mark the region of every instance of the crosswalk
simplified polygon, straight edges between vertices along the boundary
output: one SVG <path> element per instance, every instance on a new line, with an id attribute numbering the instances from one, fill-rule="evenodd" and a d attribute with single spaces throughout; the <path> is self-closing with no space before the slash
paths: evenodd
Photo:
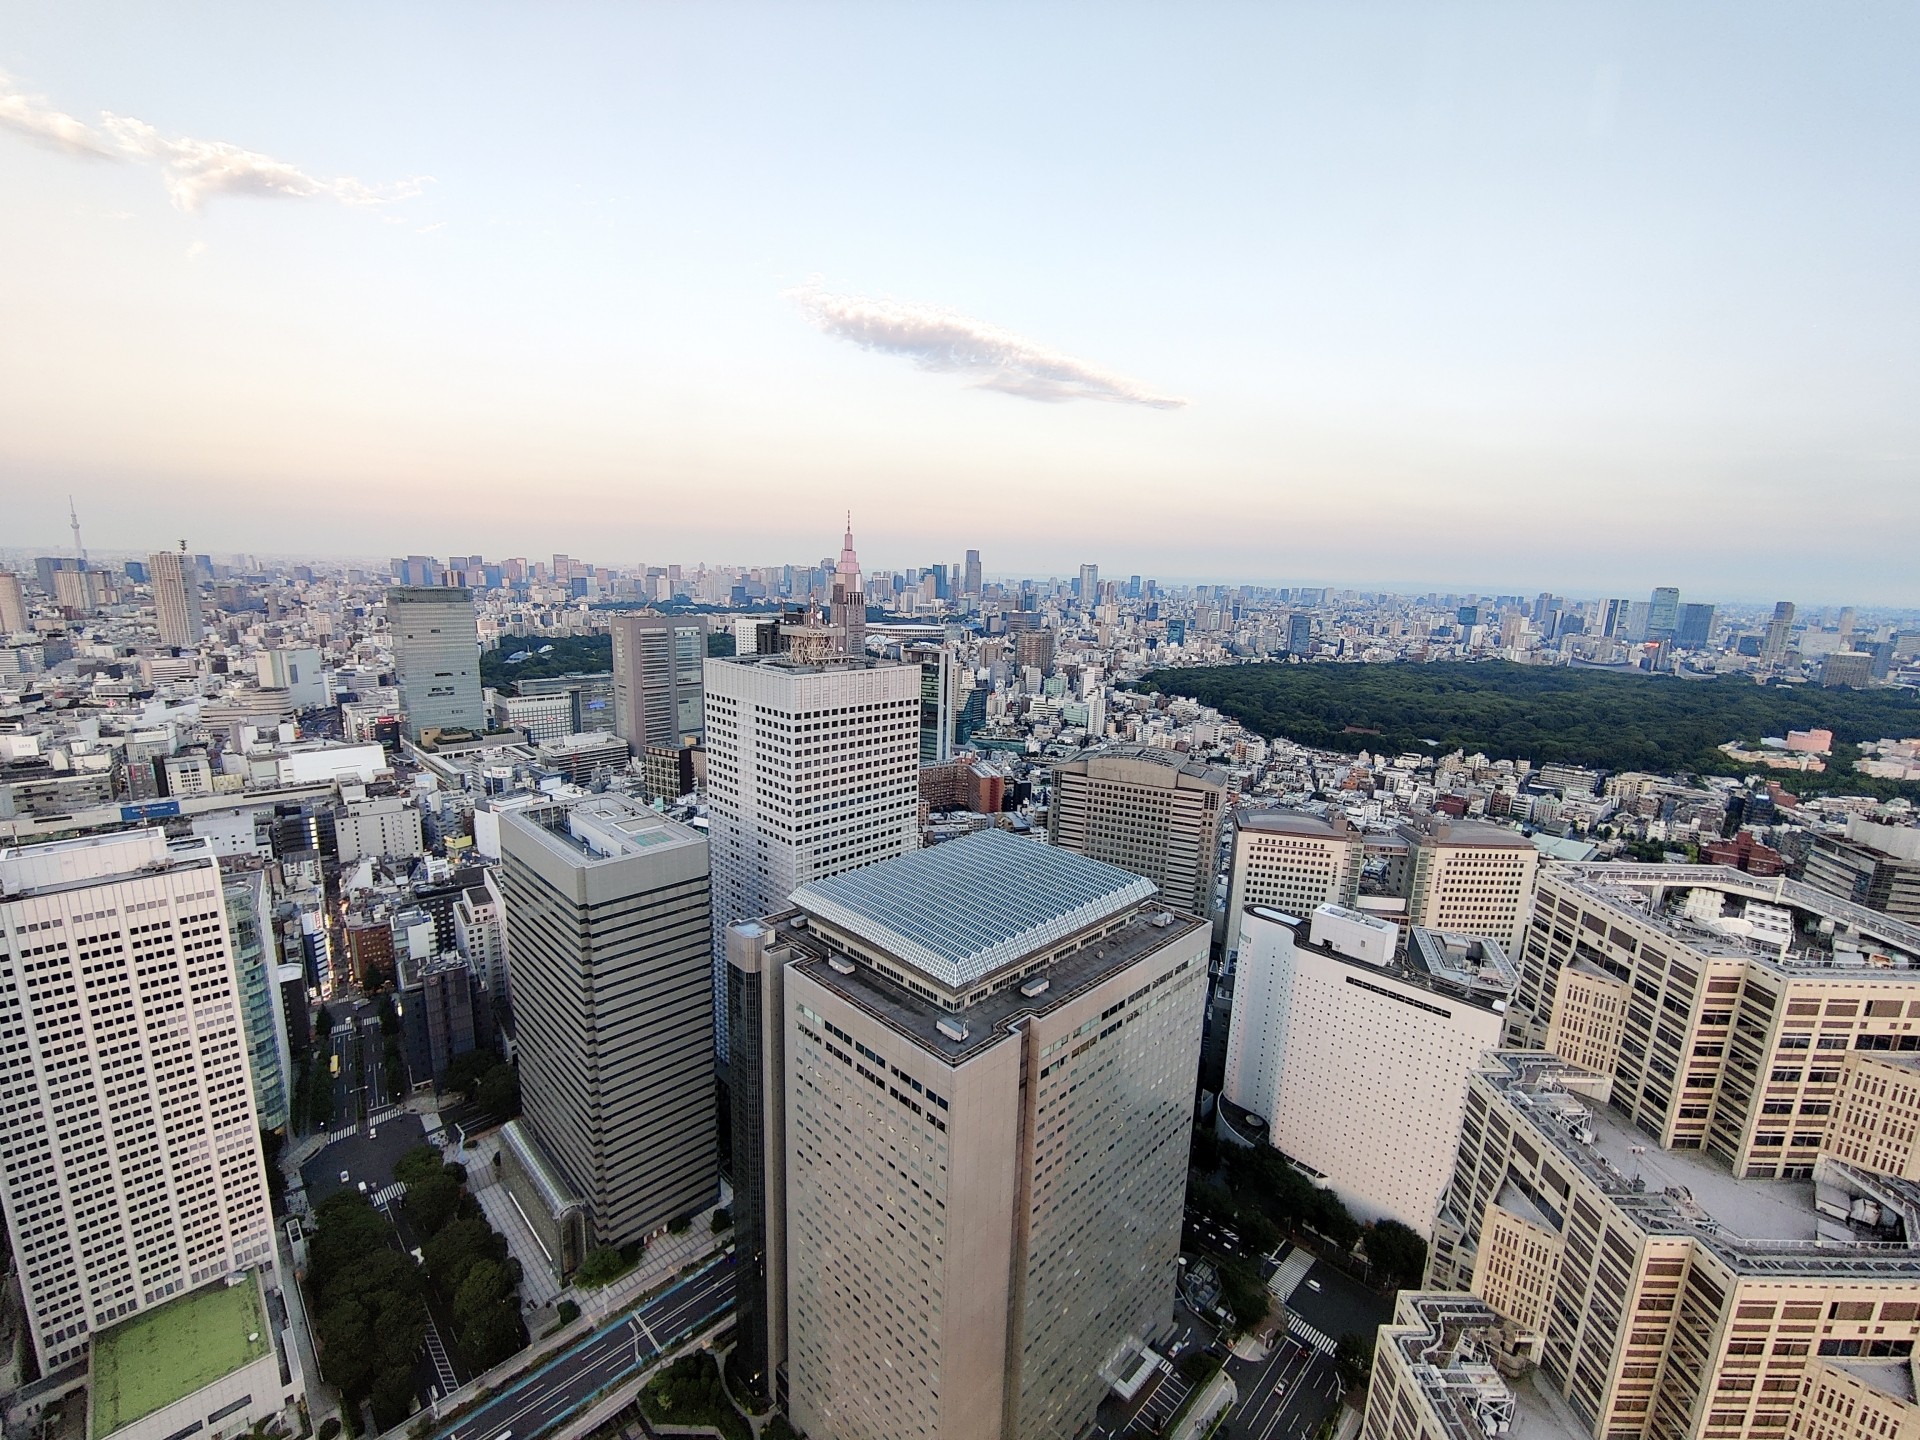
<path id="1" fill-rule="evenodd" d="M 442 1396 L 458 1389 L 458 1382 L 437 1329 L 429 1315 L 426 1326 L 425 1346 L 434 1367 Z"/>
<path id="2" fill-rule="evenodd" d="M 1271 1293 L 1284 1303 L 1315 1263 L 1315 1256 L 1304 1248 L 1294 1247 L 1282 1260 L 1268 1284 Z"/>
<path id="3" fill-rule="evenodd" d="M 370 1115 L 368 1119 L 369 1126 L 376 1127 L 404 1113 L 401 1107 L 395 1106 L 383 1109 Z"/>
<path id="4" fill-rule="evenodd" d="M 404 1195 L 407 1186 L 401 1182 L 394 1182 L 373 1192 L 371 1197 L 373 1205 L 377 1208 L 384 1209 Z"/>
<path id="5" fill-rule="evenodd" d="M 1317 1329 L 1296 1316 L 1289 1316 L 1288 1332 L 1291 1337 L 1327 1356 L 1333 1355 L 1337 1347 L 1336 1342 Z"/>
<path id="6" fill-rule="evenodd" d="M 346 1139 L 353 1138 L 359 1134 L 359 1127 L 357 1123 L 348 1126 L 331 1129 L 327 1134 L 327 1143 L 331 1144 Z"/>

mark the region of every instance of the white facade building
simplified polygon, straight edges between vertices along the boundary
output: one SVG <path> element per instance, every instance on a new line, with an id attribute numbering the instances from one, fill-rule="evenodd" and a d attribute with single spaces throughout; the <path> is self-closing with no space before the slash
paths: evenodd
<path id="1" fill-rule="evenodd" d="M 197 574 L 189 557 L 178 550 L 152 553 L 149 562 L 159 636 L 162 645 L 188 649 L 197 646 L 204 633 L 204 621 Z"/>
<path id="2" fill-rule="evenodd" d="M 1486 1049 L 1496 1047 L 1517 976 L 1497 942 L 1416 929 L 1402 963 L 1394 963 L 1398 930 L 1393 924 L 1336 906 L 1321 906 L 1303 921 L 1260 907 L 1244 915 L 1223 1089 L 1226 1100 L 1267 1119 L 1273 1145 L 1319 1174 L 1363 1220 L 1390 1216 L 1428 1235 L 1452 1171 L 1469 1077 Z"/>
<path id="3" fill-rule="evenodd" d="M 336 833 L 339 859 L 344 863 L 370 858 L 419 856 L 425 852 L 420 811 L 406 798 L 399 795 L 348 800 L 336 817 Z"/>
<path id="4" fill-rule="evenodd" d="M 285 690 L 296 709 L 322 708 L 330 702 L 320 650 L 316 648 L 277 648 L 261 650 L 255 657 L 258 680 L 263 688 Z"/>
<path id="5" fill-rule="evenodd" d="M 1230 953 L 1239 945 L 1242 916 L 1249 906 L 1266 906 L 1300 918 L 1323 904 L 1351 904 L 1357 892 L 1363 861 L 1363 835 L 1342 817 L 1324 818 L 1294 810 L 1244 811 L 1237 817 L 1229 884 L 1225 949 Z"/>
<path id="6" fill-rule="evenodd" d="M 725 927 L 782 909 L 797 886 L 901 855 L 918 847 L 918 776 L 921 675 L 919 666 L 849 656 L 803 664 L 783 655 L 710 659 L 705 663 L 707 779 L 712 860 L 716 1037 L 720 1056 L 728 1054 L 725 1015 Z"/>
<path id="7" fill-rule="evenodd" d="M 68 1365 L 85 1351 L 89 1334 L 231 1272 L 272 1261 L 273 1241 L 243 1022 L 217 858 L 202 840 L 170 846 L 160 830 L 137 831 L 0 851 L 0 1176 L 0 1193 L 17 1258 L 30 1333 L 43 1373 Z"/>

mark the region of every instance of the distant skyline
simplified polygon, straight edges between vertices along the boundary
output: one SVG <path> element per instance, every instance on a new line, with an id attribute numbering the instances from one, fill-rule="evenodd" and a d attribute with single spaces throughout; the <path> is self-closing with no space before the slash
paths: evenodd
<path id="1" fill-rule="evenodd" d="M 1659 583 L 1715 599 L 1920 607 L 1904 561 L 1920 528 L 1920 86 L 1911 83 L 1920 9 L 1736 4 L 1515 7 L 796 6 L 171 8 L 26 2 L 9 6 L 0 66 L 0 543 L 65 542 L 68 492 L 99 548 L 359 552 L 369 548 L 712 559 L 828 554 L 849 505 L 865 562 L 890 569 L 982 550 L 992 570 L 1064 574 L 1089 557 L 1109 572 L 1425 591 L 1499 573 L 1513 589 L 1642 595 Z"/>

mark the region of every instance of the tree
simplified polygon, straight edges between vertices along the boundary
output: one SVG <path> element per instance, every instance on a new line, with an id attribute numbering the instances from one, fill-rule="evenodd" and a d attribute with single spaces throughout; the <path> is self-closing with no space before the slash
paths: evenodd
<path id="1" fill-rule="evenodd" d="M 392 995 L 383 995 L 379 1003 L 378 1014 L 379 1026 L 384 1036 L 396 1036 L 400 1028 L 400 1021 L 397 1006 Z"/>
<path id="2" fill-rule="evenodd" d="M 1367 1230 L 1365 1242 L 1368 1259 L 1382 1278 L 1398 1288 L 1415 1288 L 1422 1282 L 1427 1258 L 1427 1246 L 1416 1231 L 1398 1221 L 1387 1219 L 1377 1222 Z"/>
<path id="3" fill-rule="evenodd" d="M 474 1265 L 485 1260 L 504 1262 L 508 1253 L 504 1238 L 490 1228 L 484 1219 L 476 1217 L 454 1219 L 424 1244 L 422 1250 L 428 1276 L 444 1295 L 455 1294 Z"/>
<path id="4" fill-rule="evenodd" d="M 630 1267 L 623 1258 L 619 1250 L 608 1247 L 597 1247 L 588 1251 L 574 1277 L 576 1285 L 591 1288 L 603 1286 L 625 1273 Z"/>
<path id="5" fill-rule="evenodd" d="M 1237 1216 L 1237 1230 L 1244 1247 L 1249 1254 L 1265 1256 L 1278 1247 L 1282 1237 L 1278 1227 L 1257 1208 L 1247 1206 Z"/>
<path id="6" fill-rule="evenodd" d="M 405 1199 L 406 1214 L 425 1236 L 435 1235 L 456 1216 L 465 1192 L 459 1183 L 443 1173 L 435 1174 L 408 1186 Z"/>
<path id="7" fill-rule="evenodd" d="M 1218 1262 L 1222 1301 L 1237 1327 L 1243 1331 L 1252 1330 L 1265 1319 L 1271 1307 L 1272 1298 L 1258 1265 L 1244 1256 Z"/>
<path id="8" fill-rule="evenodd" d="M 323 1046 L 330 1036 L 335 1024 L 334 1016 L 328 1007 L 323 1004 L 317 1009 L 314 1020 L 314 1030 Z"/>
<path id="9" fill-rule="evenodd" d="M 714 1210 L 710 1223 L 710 1229 L 713 1234 L 719 1234 L 731 1228 L 734 1220 L 729 1209 L 722 1207 Z"/>
<path id="10" fill-rule="evenodd" d="M 407 1151 L 395 1162 L 393 1173 L 396 1180 L 410 1186 L 435 1177 L 441 1176 L 444 1172 L 444 1162 L 438 1148 L 428 1144 L 422 1144 Z"/>
<path id="11" fill-rule="evenodd" d="M 1337 1374 L 1343 1386 L 1350 1389 L 1367 1382 L 1372 1368 L 1374 1340 L 1360 1334 L 1349 1332 L 1341 1336 L 1337 1342 L 1333 1358 Z"/>
<path id="12" fill-rule="evenodd" d="M 475 1099 L 481 1079 L 499 1060 L 497 1056 L 486 1050 L 473 1050 L 453 1057 L 445 1070 L 444 1089 L 460 1092 L 470 1103 Z"/>
<path id="13" fill-rule="evenodd" d="M 502 1062 L 489 1069 L 479 1083 L 476 1100 L 480 1107 L 496 1118 L 509 1119 L 520 1114 L 519 1080 L 515 1066 Z"/>

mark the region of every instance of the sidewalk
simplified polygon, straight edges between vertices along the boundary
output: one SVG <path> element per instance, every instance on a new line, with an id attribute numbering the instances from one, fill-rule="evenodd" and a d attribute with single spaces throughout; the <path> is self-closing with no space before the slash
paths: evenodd
<path id="1" fill-rule="evenodd" d="M 731 1190 L 722 1180 L 719 1204 L 695 1215 L 688 1231 L 680 1235 L 662 1233 L 649 1240 L 638 1267 L 601 1289 L 570 1288 L 569 1293 L 587 1315 L 605 1315 L 613 1312 L 635 1295 L 646 1291 L 680 1270 L 698 1263 L 725 1248 L 732 1240 L 731 1228 L 715 1235 L 710 1229 L 714 1209 L 731 1207 Z"/>

